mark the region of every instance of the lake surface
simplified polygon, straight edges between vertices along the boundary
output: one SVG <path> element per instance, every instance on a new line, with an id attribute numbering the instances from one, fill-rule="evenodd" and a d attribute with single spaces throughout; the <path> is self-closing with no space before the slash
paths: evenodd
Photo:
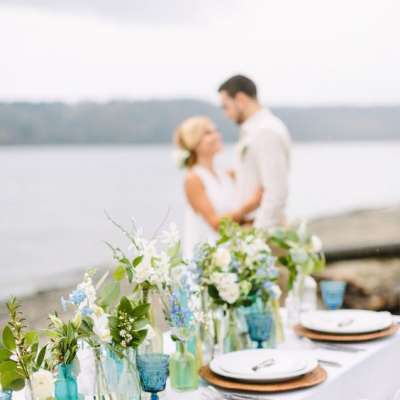
<path id="1" fill-rule="evenodd" d="M 90 266 L 102 265 L 110 262 L 110 253 L 104 244 L 104 240 L 120 243 L 120 234 L 104 216 L 105 210 L 119 221 L 128 224 L 131 216 L 151 235 L 168 213 L 168 220 L 182 224 L 183 218 L 182 172 L 176 169 L 171 159 L 169 146 L 50 147 L 0 147 L 0 297 L 3 298 L 11 293 L 19 294 L 63 284 L 68 272 Z M 295 144 L 293 151 L 291 186 L 288 213 L 291 218 L 308 217 L 337 213 L 347 210 L 388 205 L 400 202 L 400 141 L 376 143 L 333 143 Z M 228 146 L 219 163 L 229 166 L 232 155 L 232 146 Z"/>

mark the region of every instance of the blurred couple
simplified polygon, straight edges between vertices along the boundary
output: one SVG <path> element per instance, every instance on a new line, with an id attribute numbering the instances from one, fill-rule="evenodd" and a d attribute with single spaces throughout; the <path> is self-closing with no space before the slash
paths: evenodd
<path id="1" fill-rule="evenodd" d="M 221 219 L 227 217 L 241 224 L 246 224 L 265 229 L 285 225 L 285 211 L 288 194 L 288 179 L 291 141 L 289 133 L 283 122 L 259 103 L 256 84 L 246 76 L 236 75 L 224 82 L 218 89 L 220 99 L 225 115 L 240 127 L 239 139 L 236 147 L 235 166 L 229 171 L 220 170 L 215 164 L 215 157 L 223 148 L 221 136 L 213 122 L 206 116 L 194 116 L 182 122 L 175 132 L 175 142 L 181 157 L 181 165 L 185 167 L 184 186 L 187 203 L 185 219 L 185 237 L 184 250 L 186 255 L 190 256 L 196 243 L 216 240 L 218 227 Z"/>

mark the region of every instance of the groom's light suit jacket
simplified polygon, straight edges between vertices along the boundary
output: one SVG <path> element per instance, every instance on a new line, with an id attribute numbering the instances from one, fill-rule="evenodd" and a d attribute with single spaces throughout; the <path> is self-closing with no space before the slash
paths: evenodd
<path id="1" fill-rule="evenodd" d="M 290 164 L 290 154 L 291 142 L 289 133 L 283 122 L 266 109 L 262 109 L 243 123 L 241 127 L 240 138 L 236 150 L 237 198 L 240 205 L 246 202 L 255 192 L 258 186 L 262 186 L 264 190 L 262 201 L 258 210 L 247 217 L 254 220 L 255 227 L 267 229 L 285 224 L 285 211 L 288 194 L 288 179 Z"/>

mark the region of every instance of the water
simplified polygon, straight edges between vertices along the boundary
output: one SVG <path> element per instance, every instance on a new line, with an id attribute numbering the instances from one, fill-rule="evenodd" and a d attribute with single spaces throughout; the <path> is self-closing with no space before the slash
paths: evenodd
<path id="1" fill-rule="evenodd" d="M 126 146 L 122 147 L 5 147 L 0 149 L 0 298 L 13 293 L 18 294 L 65 283 L 65 273 L 90 266 L 103 265 L 111 262 L 110 254 L 103 241 L 119 242 L 120 234 L 104 216 L 105 209 L 117 220 L 128 222 L 132 215 L 148 234 L 152 234 L 169 211 L 168 220 L 182 224 L 183 214 L 182 173 L 176 169 L 171 160 L 169 146 Z M 397 181 L 400 168 L 400 142 L 371 143 L 299 144 L 294 147 L 293 155 L 289 217 L 309 217 L 359 208 L 380 206 L 400 202 L 400 186 Z M 233 154 L 230 145 L 219 162 L 228 166 Z"/>

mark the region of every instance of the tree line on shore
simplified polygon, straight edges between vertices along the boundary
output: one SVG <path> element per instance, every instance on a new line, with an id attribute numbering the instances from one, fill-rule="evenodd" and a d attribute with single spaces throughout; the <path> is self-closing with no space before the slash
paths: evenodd
<path id="1" fill-rule="evenodd" d="M 237 128 L 225 118 L 221 109 L 214 104 L 198 100 L 182 99 L 178 100 L 121 101 L 113 101 L 105 103 L 85 102 L 70 104 L 57 102 L 37 103 L 22 102 L 0 103 L 0 145 L 81 144 L 165 143 L 170 142 L 174 128 L 186 117 L 199 114 L 206 115 L 214 120 L 227 142 L 237 139 Z M 295 141 L 369 140 L 400 139 L 400 106 L 359 107 L 351 106 L 287 107 L 272 107 L 272 109 L 288 126 Z"/>

